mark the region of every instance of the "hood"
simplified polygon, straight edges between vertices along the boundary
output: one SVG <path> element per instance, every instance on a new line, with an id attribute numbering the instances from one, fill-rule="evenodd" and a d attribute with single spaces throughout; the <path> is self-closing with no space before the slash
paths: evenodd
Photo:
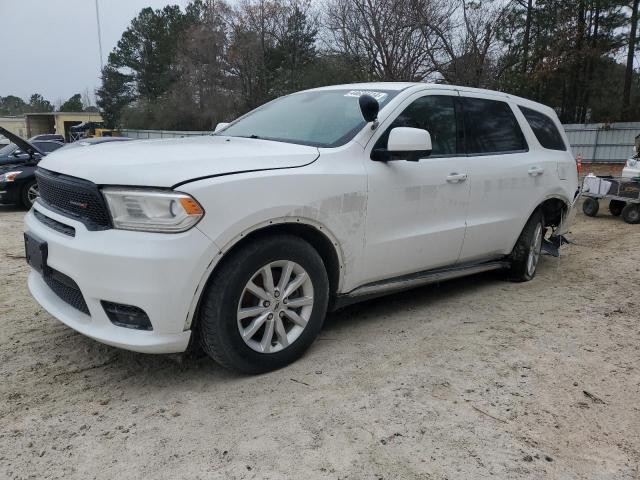
<path id="1" fill-rule="evenodd" d="M 88 180 L 100 185 L 115 185 L 172 187 L 197 179 L 242 172 L 297 167 L 307 165 L 319 157 L 319 150 L 314 147 L 263 140 L 221 136 L 205 136 L 174 139 L 115 142 L 73 149 L 60 149 L 41 160 L 39 166 L 48 170 Z"/>
<path id="2" fill-rule="evenodd" d="M 1 134 L 15 144 L 21 149 L 25 152 L 29 153 L 30 157 L 37 153 L 44 156 L 44 153 L 32 144 L 2 127 L 0 127 L 0 134 Z"/>

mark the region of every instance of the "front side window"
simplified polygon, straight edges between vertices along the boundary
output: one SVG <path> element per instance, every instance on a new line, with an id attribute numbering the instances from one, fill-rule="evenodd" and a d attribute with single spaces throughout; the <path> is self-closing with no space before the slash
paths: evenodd
<path id="1" fill-rule="evenodd" d="M 359 97 L 363 94 L 369 94 L 378 100 L 381 109 L 399 92 L 395 91 L 369 91 L 340 89 L 303 92 L 282 97 L 264 105 L 251 112 L 214 135 L 252 138 L 285 142 L 320 147 L 337 147 L 350 141 L 366 124 L 359 109 Z"/>
<path id="2" fill-rule="evenodd" d="M 566 146 L 563 139 L 554 122 L 551 118 L 544 114 L 532 109 L 520 106 L 519 108 L 525 117 L 539 142 L 543 148 L 555 150 L 566 151 Z"/>
<path id="3" fill-rule="evenodd" d="M 523 151 L 527 149 L 526 141 L 515 116 L 507 103 L 500 101 L 466 97 L 462 99 L 463 104 L 466 146 L 466 153 L 472 155 Z"/>
<path id="4" fill-rule="evenodd" d="M 398 127 L 409 127 L 427 130 L 430 134 L 432 142 L 432 148 L 431 157 L 453 155 L 457 153 L 456 137 L 457 139 L 456 114 L 453 96 L 423 96 L 411 103 L 390 125 L 376 143 L 374 149 L 386 149 L 389 135 L 392 129 Z"/>

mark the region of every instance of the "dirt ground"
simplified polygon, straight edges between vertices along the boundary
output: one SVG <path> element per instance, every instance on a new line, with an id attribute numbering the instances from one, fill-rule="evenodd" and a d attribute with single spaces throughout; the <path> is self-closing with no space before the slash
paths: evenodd
<path id="1" fill-rule="evenodd" d="M 283 479 L 477 479 L 491 476 L 503 479 L 640 479 L 640 306 L 638 300 L 640 225 L 631 226 L 605 213 L 594 219 L 579 215 L 570 237 L 577 243 L 564 248 L 562 258 L 543 257 L 537 278 L 526 284 L 508 284 L 495 275 L 483 275 L 408 292 L 354 306 L 331 316 L 318 340 L 304 358 L 288 368 L 262 376 L 246 377 L 228 373 L 206 358 L 190 359 L 181 364 L 169 357 L 136 354 L 104 346 L 74 332 L 44 312 L 28 294 L 21 233 L 22 211 L 0 206 L 0 478 L 147 479 Z"/>

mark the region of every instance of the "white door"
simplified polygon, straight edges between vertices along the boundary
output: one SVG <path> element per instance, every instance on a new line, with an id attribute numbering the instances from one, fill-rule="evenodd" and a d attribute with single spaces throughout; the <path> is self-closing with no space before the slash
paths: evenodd
<path id="1" fill-rule="evenodd" d="M 469 208 L 467 218 L 467 228 L 460 263 L 492 258 L 510 253 L 532 209 L 547 188 L 547 184 L 556 173 L 556 161 L 547 155 L 539 155 L 529 149 L 532 140 L 528 130 L 526 136 L 516 118 L 524 119 L 522 115 L 506 102 L 478 94 L 462 94 L 461 102 L 464 115 L 466 151 L 468 155 L 468 171 L 470 187 Z"/>
<path id="2" fill-rule="evenodd" d="M 457 92 L 439 92 L 433 95 L 418 94 L 408 99 L 397 111 L 402 113 L 380 125 L 380 138 L 373 138 L 366 151 L 385 149 L 390 129 L 401 126 L 427 129 L 431 134 L 433 149 L 431 154 L 415 162 L 403 160 L 375 161 L 367 159 L 368 195 L 366 223 L 365 250 L 362 275 L 364 283 L 453 264 L 459 258 L 465 231 L 465 222 L 469 193 L 469 183 L 466 178 L 468 161 L 464 156 L 458 156 L 459 144 L 455 101 L 458 97 Z"/>

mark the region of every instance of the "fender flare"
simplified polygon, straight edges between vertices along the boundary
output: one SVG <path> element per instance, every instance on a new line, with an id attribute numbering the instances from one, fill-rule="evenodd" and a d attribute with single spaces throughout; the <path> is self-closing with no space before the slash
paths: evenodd
<path id="1" fill-rule="evenodd" d="M 338 260 L 339 267 L 338 284 L 338 292 L 342 288 L 345 271 L 345 260 L 344 253 L 336 237 L 331 230 L 319 222 L 310 218 L 298 216 L 286 216 L 262 221 L 244 230 L 236 235 L 223 246 L 218 248 L 218 252 L 210 261 L 202 275 L 194 294 L 188 311 L 183 330 L 187 330 L 191 328 L 194 319 L 197 313 L 203 292 L 211 276 L 225 255 L 247 236 L 260 230 L 279 225 L 305 225 L 316 229 L 329 240 L 334 247 Z"/>
<path id="2" fill-rule="evenodd" d="M 521 233 L 524 228 L 529 219 L 534 212 L 546 201 L 551 199 L 555 199 L 559 200 L 565 204 L 567 211 L 572 208 L 573 204 L 566 196 L 559 193 L 552 193 L 548 194 L 537 201 L 534 207 L 530 209 L 527 214 L 523 221 L 519 230 Z M 512 251 L 520 235 L 520 232 L 514 241 L 511 249 Z"/>

